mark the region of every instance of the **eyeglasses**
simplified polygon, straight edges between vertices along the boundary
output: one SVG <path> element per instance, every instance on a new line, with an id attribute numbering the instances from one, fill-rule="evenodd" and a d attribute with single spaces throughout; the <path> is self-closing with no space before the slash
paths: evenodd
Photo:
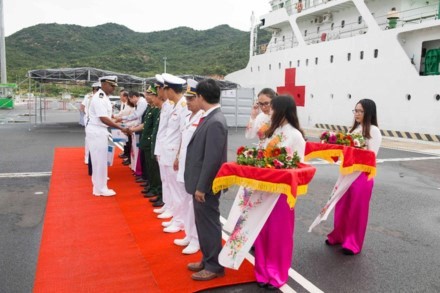
<path id="1" fill-rule="evenodd" d="M 257 103 L 260 107 L 267 106 L 271 103 L 269 102 L 259 102 Z"/>
<path id="2" fill-rule="evenodd" d="M 362 114 L 365 112 L 362 110 L 361 110 L 356 109 L 352 110 L 353 114 Z"/>

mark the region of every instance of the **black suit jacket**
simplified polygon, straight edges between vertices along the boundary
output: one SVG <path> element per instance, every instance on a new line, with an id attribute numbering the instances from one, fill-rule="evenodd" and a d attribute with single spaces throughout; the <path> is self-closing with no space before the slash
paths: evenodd
<path id="1" fill-rule="evenodd" d="M 186 158 L 184 178 L 186 191 L 190 194 L 194 194 L 196 190 L 206 193 L 212 193 L 212 184 L 215 177 L 222 164 L 227 161 L 227 142 L 228 132 L 226 120 L 219 107 L 207 115 L 194 133 L 188 145 Z"/>

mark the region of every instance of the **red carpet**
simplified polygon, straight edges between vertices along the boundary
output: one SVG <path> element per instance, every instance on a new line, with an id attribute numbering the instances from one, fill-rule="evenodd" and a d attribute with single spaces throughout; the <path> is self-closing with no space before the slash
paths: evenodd
<path id="1" fill-rule="evenodd" d="M 117 192 L 117 196 L 106 198 L 92 196 L 91 180 L 83 163 L 83 148 L 59 148 L 56 149 L 38 262 L 34 288 L 34 292 L 193 292 L 205 289 L 255 281 L 253 267 L 246 261 L 238 271 L 227 269 L 225 277 L 205 282 L 191 281 L 191 272 L 186 269 L 187 263 L 201 260 L 201 253 L 185 257 L 181 252 L 181 248 L 174 245 L 173 240 L 184 236 L 183 232 L 172 234 L 162 232 L 161 222 L 152 211 L 151 204 L 140 195 L 140 188 L 135 182 L 128 167 L 123 166 L 116 158 L 114 166 L 109 168 L 109 187 Z"/>

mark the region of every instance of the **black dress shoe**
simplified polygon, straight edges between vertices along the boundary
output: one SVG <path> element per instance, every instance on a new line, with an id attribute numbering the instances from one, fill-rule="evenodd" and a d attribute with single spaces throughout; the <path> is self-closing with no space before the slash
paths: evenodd
<path id="1" fill-rule="evenodd" d="M 330 242 L 327 238 L 325 241 L 325 244 L 329 246 L 334 246 L 338 244 L 336 243 L 334 244 L 330 243 Z"/>
<path id="2" fill-rule="evenodd" d="M 257 282 L 257 286 L 261 288 L 263 288 L 267 287 L 267 283 L 261 282 Z"/>
<path id="3" fill-rule="evenodd" d="M 153 207 L 162 207 L 164 204 L 165 203 L 161 200 L 158 201 L 152 204 Z"/>
<path id="4" fill-rule="evenodd" d="M 126 154 L 122 153 L 119 155 L 118 156 L 119 158 L 124 159 L 128 158 L 128 156 Z"/>
<path id="5" fill-rule="evenodd" d="M 149 185 L 149 183 L 147 182 L 143 182 L 139 185 L 142 187 L 148 187 Z"/>
<path id="6" fill-rule="evenodd" d="M 270 284 L 267 284 L 267 290 L 272 291 L 277 291 L 280 289 Z"/>
<path id="7" fill-rule="evenodd" d="M 345 255 L 355 255 L 355 253 L 349 249 L 345 248 L 342 248 L 342 253 Z"/>
<path id="8" fill-rule="evenodd" d="M 148 200 L 152 203 L 153 203 L 157 202 L 161 200 L 159 197 L 154 197 L 156 198 L 151 198 Z"/>
<path id="9" fill-rule="evenodd" d="M 150 198 L 158 196 L 159 195 L 150 192 L 150 193 L 145 194 L 143 195 L 145 199 L 146 198 Z"/>
<path id="10" fill-rule="evenodd" d="M 146 180 L 142 178 L 138 178 L 134 181 L 137 183 L 144 183 L 148 180 Z"/>
<path id="11" fill-rule="evenodd" d="M 126 166 L 130 164 L 130 161 L 126 160 L 125 160 L 121 163 Z"/>
<path id="12" fill-rule="evenodd" d="M 145 189 L 141 191 L 141 193 L 146 194 L 150 193 L 151 190 L 149 189 Z"/>

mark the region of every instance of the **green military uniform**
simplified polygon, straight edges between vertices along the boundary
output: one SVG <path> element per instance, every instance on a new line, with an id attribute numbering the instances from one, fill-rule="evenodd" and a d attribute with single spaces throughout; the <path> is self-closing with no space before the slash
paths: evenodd
<path id="1" fill-rule="evenodd" d="M 156 159 L 154 157 L 154 150 L 157 131 L 160 111 L 158 108 L 150 105 L 147 110 L 145 117 L 144 124 L 144 128 L 142 134 L 142 138 L 140 141 L 140 147 L 144 152 L 145 163 L 149 180 L 150 188 L 150 192 L 158 195 L 162 194 L 162 188 L 159 169 Z"/>

